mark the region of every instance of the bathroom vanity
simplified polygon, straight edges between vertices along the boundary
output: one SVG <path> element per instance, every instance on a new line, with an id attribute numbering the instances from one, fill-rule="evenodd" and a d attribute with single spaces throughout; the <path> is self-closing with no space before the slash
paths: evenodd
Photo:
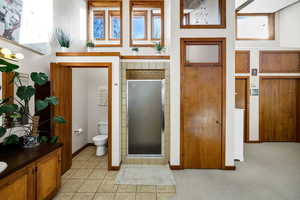
<path id="1" fill-rule="evenodd" d="M 0 160 L 6 162 L 9 166 L 0 175 L 0 199 L 21 200 L 44 200 L 53 198 L 60 187 L 61 183 L 61 150 L 62 144 L 42 144 L 38 147 L 30 149 L 24 149 L 20 147 L 16 148 L 4 148 L 0 149 Z"/>

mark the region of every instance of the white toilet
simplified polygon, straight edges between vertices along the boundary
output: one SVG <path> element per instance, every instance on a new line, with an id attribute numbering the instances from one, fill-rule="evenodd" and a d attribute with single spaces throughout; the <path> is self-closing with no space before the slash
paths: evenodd
<path id="1" fill-rule="evenodd" d="M 98 136 L 97 134 L 94 138 L 93 136 L 93 141 L 96 147 L 97 147 L 96 152 L 96 156 L 102 156 L 106 154 L 107 148 L 108 135 L 107 122 L 99 122 L 97 126 L 97 128 Z"/>

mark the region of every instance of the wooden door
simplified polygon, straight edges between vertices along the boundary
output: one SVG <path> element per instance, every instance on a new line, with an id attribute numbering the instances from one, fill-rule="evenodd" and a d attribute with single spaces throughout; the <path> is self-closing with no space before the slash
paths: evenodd
<path id="1" fill-rule="evenodd" d="M 61 167 L 60 158 L 60 151 L 55 151 L 39 160 L 37 163 L 37 172 L 36 176 L 37 184 L 37 200 L 41 200 L 48 199 L 52 198 L 56 193 L 60 186 Z"/>
<path id="2" fill-rule="evenodd" d="M 62 173 L 64 173 L 71 168 L 72 162 L 72 68 L 64 66 L 61 66 L 55 63 L 51 63 L 51 94 L 59 99 L 59 104 L 53 107 L 52 112 L 52 116 L 62 116 L 66 120 L 66 124 L 61 124 L 53 123 L 52 126 L 53 134 L 59 137 L 58 140 L 63 143 L 62 152 Z"/>
<path id="3" fill-rule="evenodd" d="M 260 53 L 260 72 L 263 73 L 296 73 L 300 72 L 300 51 L 263 51 L 261 52 Z"/>
<path id="4" fill-rule="evenodd" d="M 182 72 L 181 76 L 181 136 L 183 159 L 183 168 L 196 168 L 211 169 L 222 168 L 224 163 L 223 162 L 222 136 L 223 108 L 224 80 L 223 78 L 224 74 L 223 67 L 225 63 L 223 59 L 225 56 L 225 52 L 223 48 L 225 47 L 225 40 L 213 39 L 190 39 L 181 39 L 182 59 L 181 68 Z M 196 45 L 202 45 L 202 43 L 206 45 L 218 45 L 220 54 L 216 62 L 192 63 L 186 61 L 186 49 L 188 45 L 193 45 L 194 41 Z"/>
<path id="5" fill-rule="evenodd" d="M 0 181 L 0 199 L 11 200 L 35 200 L 34 189 L 35 184 L 34 181 L 34 168 L 30 166 L 28 166 L 16 172 L 8 177 L 7 177 Z"/>
<path id="6" fill-rule="evenodd" d="M 235 79 L 235 107 L 237 108 L 244 109 L 244 141 L 247 142 L 249 141 L 248 128 L 249 130 L 248 124 L 249 120 L 248 115 L 249 117 L 248 102 L 249 95 L 248 92 L 248 78 L 246 77 L 240 77 Z"/>
<path id="7" fill-rule="evenodd" d="M 235 58 L 236 67 L 235 68 L 235 73 L 250 73 L 250 51 L 236 51 Z"/>
<path id="8" fill-rule="evenodd" d="M 295 142 L 297 139 L 297 133 L 299 133 L 299 101 L 300 103 L 299 94 L 299 79 L 295 78 L 279 78 L 263 77 L 260 82 L 260 133 L 261 141 L 266 142 Z"/>

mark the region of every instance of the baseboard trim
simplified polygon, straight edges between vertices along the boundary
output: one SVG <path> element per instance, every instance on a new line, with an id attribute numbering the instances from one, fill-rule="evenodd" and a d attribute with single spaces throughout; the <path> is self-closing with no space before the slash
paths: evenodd
<path id="1" fill-rule="evenodd" d="M 236 170 L 236 167 L 234 166 L 226 166 L 222 169 L 225 170 Z"/>
<path id="2" fill-rule="evenodd" d="M 247 143 L 261 143 L 261 141 L 246 141 L 248 142 L 244 142 Z"/>
<path id="3" fill-rule="evenodd" d="M 168 164 L 169 162 L 169 168 L 172 170 L 183 170 L 183 167 L 180 165 L 171 165 L 169 161 Z"/>
<path id="4" fill-rule="evenodd" d="M 121 167 L 122 163 L 122 160 L 119 165 L 120 166 L 109 166 L 109 169 L 107 170 L 114 171 L 119 171 Z"/>
<path id="5" fill-rule="evenodd" d="M 78 150 L 72 154 L 72 158 L 73 158 L 86 148 L 89 146 L 93 146 L 93 143 L 88 143 L 82 147 Z"/>

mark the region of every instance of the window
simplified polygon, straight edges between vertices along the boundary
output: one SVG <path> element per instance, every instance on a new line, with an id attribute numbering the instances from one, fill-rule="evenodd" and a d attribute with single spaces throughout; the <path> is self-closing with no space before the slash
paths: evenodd
<path id="1" fill-rule="evenodd" d="M 226 0 L 180 0 L 180 22 L 181 28 L 226 28 Z"/>
<path id="2" fill-rule="evenodd" d="M 88 3 L 89 9 L 88 32 L 88 40 L 94 41 L 96 47 L 105 47 L 118 46 L 118 47 L 122 46 L 122 2 L 118 0 L 110 1 L 102 0 L 104 1 L 98 0 L 89 0 Z"/>
<path id="3" fill-rule="evenodd" d="M 97 40 L 104 40 L 105 38 L 105 12 L 103 11 L 94 11 L 93 18 L 93 31 L 94 39 Z"/>
<path id="4" fill-rule="evenodd" d="M 151 13 L 151 27 L 152 27 L 151 29 L 152 33 L 151 33 L 152 35 L 151 36 L 152 40 L 160 40 L 161 36 L 161 21 L 160 10 L 152 10 Z"/>
<path id="5" fill-rule="evenodd" d="M 131 26 L 130 41 L 130 45 L 132 46 L 147 47 L 154 46 L 155 42 L 160 42 L 163 47 L 164 43 L 164 23 L 163 19 L 164 13 L 164 2 L 160 0 L 158 1 L 146 1 L 130 0 L 130 10 L 131 16 L 130 14 L 131 19 L 130 20 Z"/>
<path id="6" fill-rule="evenodd" d="M 275 39 L 274 30 L 274 14 L 237 14 L 237 31 L 236 35 L 238 40 L 273 40 Z"/>

